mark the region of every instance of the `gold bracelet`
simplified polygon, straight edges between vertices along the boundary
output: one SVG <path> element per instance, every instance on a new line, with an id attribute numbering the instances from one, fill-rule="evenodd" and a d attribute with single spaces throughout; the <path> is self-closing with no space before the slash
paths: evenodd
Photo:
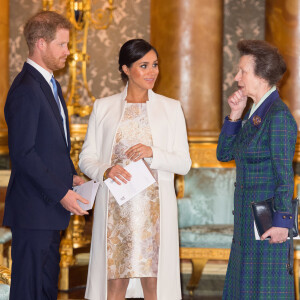
<path id="1" fill-rule="evenodd" d="M 228 120 L 231 122 L 236 122 L 241 120 L 241 118 L 237 119 L 231 119 L 229 115 L 228 116 Z"/>
<path id="2" fill-rule="evenodd" d="M 107 171 L 108 169 L 104 172 L 103 177 L 104 180 L 107 179 Z"/>

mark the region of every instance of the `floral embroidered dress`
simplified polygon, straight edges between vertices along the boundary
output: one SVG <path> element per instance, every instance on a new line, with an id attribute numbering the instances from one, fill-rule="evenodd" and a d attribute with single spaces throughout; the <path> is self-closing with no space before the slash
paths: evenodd
<path id="1" fill-rule="evenodd" d="M 157 277 L 160 235 L 159 231 L 160 225 L 160 209 L 158 183 L 155 183 L 121 206 L 116 201 L 112 195 L 109 196 L 108 211 L 107 234 L 107 255 L 108 279 L 151 277 Z M 139 143 L 152 147 L 152 136 L 148 120 L 146 103 L 126 103 L 124 113 L 115 137 L 111 160 L 111 165 L 119 164 L 126 167 L 131 161 L 126 157 L 125 152 L 131 147 Z M 157 170 L 152 170 L 153 174 L 157 181 Z M 151 163 L 151 159 L 147 159 L 147 163 Z"/>

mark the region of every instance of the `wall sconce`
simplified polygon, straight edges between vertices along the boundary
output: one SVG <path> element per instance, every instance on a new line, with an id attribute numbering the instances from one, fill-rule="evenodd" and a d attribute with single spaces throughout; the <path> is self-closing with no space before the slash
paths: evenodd
<path id="1" fill-rule="evenodd" d="M 97 8 L 92 11 L 91 7 L 98 7 L 98 1 L 86 0 L 67 0 L 66 2 L 60 0 L 60 4 L 65 2 L 66 11 L 66 18 L 70 21 L 73 26 L 70 35 L 70 41 L 69 45 L 70 53 L 68 59 L 69 75 L 69 79 L 67 91 L 64 96 L 67 104 L 69 116 L 75 115 L 82 117 L 88 116 L 91 113 L 92 105 L 83 105 L 80 100 L 86 95 L 93 103 L 95 99 L 88 85 L 86 72 L 89 60 L 89 56 L 87 53 L 87 40 L 89 27 L 92 26 L 99 30 L 107 29 L 114 19 L 112 13 L 115 8 L 113 5 L 113 0 L 106 0 L 106 4 L 105 8 Z M 54 0 L 43 0 L 43 10 L 53 10 Z"/>

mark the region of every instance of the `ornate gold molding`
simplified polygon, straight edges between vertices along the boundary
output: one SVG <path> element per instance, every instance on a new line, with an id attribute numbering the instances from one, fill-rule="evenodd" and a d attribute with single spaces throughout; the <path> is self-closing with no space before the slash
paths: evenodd
<path id="1" fill-rule="evenodd" d="M 221 162 L 217 160 L 216 156 L 216 152 L 218 140 L 218 136 L 198 136 L 196 137 L 188 137 L 190 148 L 190 153 L 192 161 L 192 167 L 195 168 L 203 167 L 226 168 L 230 168 L 235 167 L 235 161 L 225 162 Z M 296 144 L 295 149 L 295 154 L 293 160 L 294 162 L 299 163 L 300 161 L 300 131 L 298 131 L 298 135 Z"/>
<path id="2" fill-rule="evenodd" d="M 65 3 L 66 18 L 73 24 L 70 34 L 70 54 L 68 58 L 69 76 L 69 81 L 65 97 L 68 109 L 69 116 L 76 115 L 82 117 L 87 116 L 91 113 L 92 105 L 81 105 L 81 99 L 87 94 L 88 98 L 93 102 L 95 98 L 92 93 L 88 84 L 87 75 L 87 66 L 89 62 L 89 56 L 87 52 L 87 43 L 89 27 L 92 26 L 98 30 L 105 29 L 112 23 L 113 19 L 112 13 L 115 8 L 113 5 L 114 0 L 107 0 L 104 8 L 99 8 L 98 1 L 84 0 L 67 0 Z M 53 10 L 55 0 L 43 0 L 43 10 Z"/>
<path id="3" fill-rule="evenodd" d="M 230 249 L 216 248 L 190 248 L 180 247 L 180 258 L 183 259 L 191 259 L 195 258 L 199 259 L 224 260 L 228 260 L 229 258 L 230 253 Z"/>
<path id="4" fill-rule="evenodd" d="M 184 176 L 182 175 L 175 175 L 175 187 L 177 198 L 178 199 L 180 199 L 184 197 L 185 185 Z"/>
<path id="5" fill-rule="evenodd" d="M 74 164 L 75 168 L 78 173 L 78 174 L 82 175 L 78 166 L 79 159 L 79 155 L 83 144 L 87 128 L 87 124 L 70 124 L 71 147 L 71 158 Z"/>
<path id="6" fill-rule="evenodd" d="M 226 162 L 221 162 L 217 160 L 216 154 L 217 144 L 217 140 L 213 141 L 215 142 L 206 142 L 194 143 L 190 143 L 190 154 L 192 162 L 192 168 L 198 168 L 202 167 L 213 168 L 233 168 L 235 167 L 235 163 L 234 161 Z M 207 139 L 212 141 L 215 138 L 211 138 L 207 137 Z"/>
<path id="7" fill-rule="evenodd" d="M 6 284 L 10 285 L 11 281 L 11 273 L 10 269 L 3 266 L 0 266 L 0 281 L 4 283 L 5 284 Z"/>
<path id="8" fill-rule="evenodd" d="M 71 142 L 72 145 L 71 150 L 71 158 L 73 162 L 77 172 L 79 175 L 83 175 L 78 166 L 79 159 L 79 155 L 81 151 L 85 136 L 87 128 L 87 124 L 70 124 Z M 75 215 L 71 217 L 72 229 L 72 243 L 74 248 L 78 248 L 83 247 L 90 244 L 90 238 L 85 236 L 84 237 L 85 219 L 83 216 L 77 216 Z"/>
<path id="9" fill-rule="evenodd" d="M 7 129 L 2 129 L 0 132 L 0 155 L 7 155 L 9 154 L 8 145 L 8 134 Z"/>
<path id="10" fill-rule="evenodd" d="M 296 141 L 295 153 L 293 161 L 299 163 L 300 161 L 300 133 L 298 130 L 297 143 Z"/>
<path id="11" fill-rule="evenodd" d="M 4 109 L 5 101 L 7 93 L 9 86 L 9 0 L 2 0 L 1 3 L 0 17 L 1 21 L 0 26 L 0 49 L 1 47 L 0 56 L 0 67 L 1 71 L 0 82 L 0 155 L 8 155 L 8 145 L 7 128 L 4 116 Z"/>

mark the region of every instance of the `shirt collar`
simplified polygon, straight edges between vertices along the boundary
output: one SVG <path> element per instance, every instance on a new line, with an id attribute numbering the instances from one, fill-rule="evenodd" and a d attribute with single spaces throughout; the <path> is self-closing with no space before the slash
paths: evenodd
<path id="1" fill-rule="evenodd" d="M 26 62 L 36 69 L 36 70 L 40 72 L 41 74 L 50 85 L 50 81 L 53 75 L 53 73 L 51 73 L 32 60 L 28 58 L 27 58 Z"/>
<path id="2" fill-rule="evenodd" d="M 273 86 L 270 90 L 266 92 L 260 100 L 258 104 L 256 106 L 254 102 L 250 112 L 249 117 L 250 118 L 253 114 L 261 105 L 268 97 L 270 94 L 276 90 L 276 86 Z"/>
<path id="3" fill-rule="evenodd" d="M 125 100 L 127 96 L 128 86 L 128 81 L 124 89 L 121 93 L 121 99 L 125 101 Z M 154 92 L 150 89 L 148 89 L 148 98 L 150 102 L 151 102 L 154 96 Z"/>
<path id="4" fill-rule="evenodd" d="M 279 98 L 279 94 L 277 90 L 276 89 L 268 95 L 267 98 L 263 99 L 262 103 L 257 108 L 252 116 L 249 117 L 249 122 L 250 120 L 251 124 L 258 128 L 261 126 L 264 119 L 267 113 L 272 105 L 275 101 L 275 100 Z"/>

